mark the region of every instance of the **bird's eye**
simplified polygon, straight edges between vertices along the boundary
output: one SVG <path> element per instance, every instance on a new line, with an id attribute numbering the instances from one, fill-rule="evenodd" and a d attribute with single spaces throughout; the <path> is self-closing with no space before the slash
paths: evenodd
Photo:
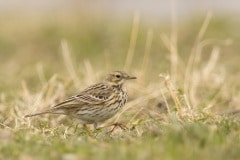
<path id="1" fill-rule="evenodd" d="M 118 78 L 122 77 L 120 75 L 116 75 L 117 79 Z"/>

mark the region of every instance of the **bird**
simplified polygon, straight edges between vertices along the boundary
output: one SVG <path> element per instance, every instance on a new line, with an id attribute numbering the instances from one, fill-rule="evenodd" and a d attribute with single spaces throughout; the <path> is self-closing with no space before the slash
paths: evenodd
<path id="1" fill-rule="evenodd" d="M 60 114 L 69 116 L 75 118 L 85 127 L 89 124 L 93 124 L 94 129 L 98 129 L 98 125 L 103 122 L 111 118 L 118 113 L 125 104 L 126 104 L 128 96 L 126 88 L 124 85 L 127 80 L 136 79 L 136 77 L 130 75 L 123 71 L 113 71 L 107 75 L 104 80 L 99 83 L 90 86 L 80 92 L 76 95 L 72 96 L 57 104 L 49 109 L 37 113 L 25 115 L 24 118 L 30 117 L 37 116 L 45 114 Z M 122 128 L 125 128 L 125 126 L 119 123 L 115 123 L 113 130 L 117 125 Z"/>

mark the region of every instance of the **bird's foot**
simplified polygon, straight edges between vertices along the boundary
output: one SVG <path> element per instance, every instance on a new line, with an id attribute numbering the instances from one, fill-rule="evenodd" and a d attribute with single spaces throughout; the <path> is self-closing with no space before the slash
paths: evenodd
<path id="1" fill-rule="evenodd" d="M 122 123 L 117 123 L 119 122 L 115 123 L 109 126 L 113 126 L 113 128 L 108 132 L 111 133 L 118 127 L 119 127 L 123 130 L 127 130 L 129 128 L 125 127 L 127 126 Z"/>
<path id="2" fill-rule="evenodd" d="M 90 134 L 92 134 L 92 130 L 88 129 L 90 128 L 85 124 L 83 124 L 83 128 Z"/>

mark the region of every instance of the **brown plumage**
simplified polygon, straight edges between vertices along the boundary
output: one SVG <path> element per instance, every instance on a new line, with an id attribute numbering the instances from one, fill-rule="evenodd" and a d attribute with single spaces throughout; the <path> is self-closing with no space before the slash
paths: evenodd
<path id="1" fill-rule="evenodd" d="M 44 114 L 62 114 L 70 116 L 78 119 L 83 125 L 90 124 L 94 124 L 94 127 L 97 128 L 97 124 L 106 120 L 114 116 L 125 104 L 127 100 L 127 92 L 123 85 L 126 80 L 132 79 L 136 79 L 136 77 L 130 76 L 126 73 L 122 71 L 113 71 L 106 77 L 104 81 L 100 82 L 87 88 L 78 94 L 69 98 L 62 102 L 49 109 L 38 113 L 26 115 L 25 117 L 29 117 L 36 116 Z"/>

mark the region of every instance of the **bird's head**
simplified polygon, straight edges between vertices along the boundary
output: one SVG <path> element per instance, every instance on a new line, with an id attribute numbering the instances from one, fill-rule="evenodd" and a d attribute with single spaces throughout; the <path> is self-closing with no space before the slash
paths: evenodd
<path id="1" fill-rule="evenodd" d="M 134 79 L 136 79 L 136 77 L 128 75 L 126 72 L 122 71 L 114 71 L 112 72 L 108 75 L 107 76 L 105 80 L 106 82 L 111 84 L 112 85 L 116 85 L 114 86 L 121 85 L 127 80 Z"/>

